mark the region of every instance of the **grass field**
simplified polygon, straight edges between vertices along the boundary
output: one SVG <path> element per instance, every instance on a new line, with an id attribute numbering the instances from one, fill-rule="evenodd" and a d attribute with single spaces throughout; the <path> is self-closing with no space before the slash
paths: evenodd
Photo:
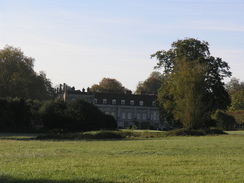
<path id="1" fill-rule="evenodd" d="M 101 183 L 139 182 L 143 183 L 152 182 L 178 182 L 232 182 L 240 183 L 244 181 L 244 132 L 230 132 L 230 135 L 191 137 L 168 137 L 157 139 L 135 139 L 114 141 L 112 140 L 87 141 L 83 140 L 79 141 L 46 141 L 30 140 L 29 138 L 34 136 L 15 134 L 0 134 L 0 182 L 25 182 L 29 183 L 34 182 L 39 183 L 43 182 L 66 183 L 74 182 Z"/>

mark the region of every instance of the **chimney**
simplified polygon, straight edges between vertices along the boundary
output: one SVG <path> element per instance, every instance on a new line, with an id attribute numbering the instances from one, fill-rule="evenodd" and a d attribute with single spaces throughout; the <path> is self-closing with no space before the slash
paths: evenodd
<path id="1" fill-rule="evenodd" d="M 130 90 L 126 90 L 126 94 L 131 95 L 132 93 L 132 91 Z"/>
<path id="2" fill-rule="evenodd" d="M 146 95 L 146 92 L 142 90 L 140 91 L 140 95 Z"/>

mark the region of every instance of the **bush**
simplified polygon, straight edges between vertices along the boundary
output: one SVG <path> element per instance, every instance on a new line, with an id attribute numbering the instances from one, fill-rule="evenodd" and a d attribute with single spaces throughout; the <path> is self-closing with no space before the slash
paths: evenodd
<path id="1" fill-rule="evenodd" d="M 234 128 L 235 123 L 236 125 L 236 121 L 234 117 L 222 111 L 217 111 L 214 116 L 214 118 L 216 121 L 216 127 L 217 127 L 224 130 L 233 130 Z"/>
<path id="2" fill-rule="evenodd" d="M 44 123 L 46 130 L 52 130 L 57 129 L 62 130 L 65 132 L 70 132 L 91 131 L 104 129 L 109 130 L 113 130 L 117 128 L 117 122 L 113 116 L 105 114 L 101 111 L 94 105 L 83 100 L 79 99 L 71 103 L 66 103 L 60 100 L 54 101 L 48 101 L 42 106 L 40 110 L 40 114 L 41 118 Z"/>
<path id="3" fill-rule="evenodd" d="M 64 139 L 71 140 L 76 140 L 81 139 L 79 140 L 85 139 L 83 140 L 94 139 L 121 139 L 125 137 L 120 133 L 119 132 L 103 131 L 98 131 L 100 132 L 92 133 L 86 133 L 88 132 L 82 133 L 50 133 L 37 136 L 37 139 L 49 139 L 66 140 Z"/>
<path id="4" fill-rule="evenodd" d="M 226 133 L 221 130 L 217 129 L 213 129 L 199 130 L 190 129 L 182 128 L 183 129 L 172 130 L 167 132 L 166 135 L 167 136 L 203 136 L 207 135 L 222 134 L 228 134 Z"/>
<path id="5" fill-rule="evenodd" d="M 30 131 L 31 127 L 31 121 L 32 115 L 30 111 L 30 107 L 29 107 L 24 99 L 14 98 L 16 99 L 0 99 L 0 130 L 4 132 L 23 132 Z"/>
<path id="6" fill-rule="evenodd" d="M 181 128 L 183 129 L 178 129 L 169 131 L 167 132 L 167 136 L 201 136 L 206 135 L 205 131 L 201 130 L 197 130 L 191 129 Z"/>
<path id="7" fill-rule="evenodd" d="M 114 132 L 105 131 L 103 132 L 99 132 L 94 135 L 94 138 L 97 139 L 122 139 L 123 137 L 124 136 L 120 133 Z"/>
<path id="8" fill-rule="evenodd" d="M 235 118 L 236 122 L 236 123 L 240 124 L 244 124 L 244 110 L 240 110 L 236 111 L 228 111 L 227 114 L 233 116 Z"/>

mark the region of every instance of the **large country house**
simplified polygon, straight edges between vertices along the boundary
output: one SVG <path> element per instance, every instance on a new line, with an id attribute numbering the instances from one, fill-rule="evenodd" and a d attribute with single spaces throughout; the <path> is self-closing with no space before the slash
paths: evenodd
<path id="1" fill-rule="evenodd" d="M 77 99 L 83 99 L 88 102 L 92 103 L 96 106 L 102 111 L 113 116 L 117 121 L 118 127 L 125 128 L 135 125 L 142 129 L 147 129 L 151 128 L 156 129 L 161 129 L 163 130 L 168 128 L 168 124 L 166 120 L 161 121 L 159 117 L 159 110 L 156 104 L 156 95 L 134 95 L 131 91 L 127 91 L 125 94 L 109 93 L 102 93 L 90 92 L 88 87 L 86 92 L 84 88 L 81 92 L 81 90 L 77 90 L 73 89 L 68 90 L 64 88 L 59 96 L 65 101 L 69 102 L 73 101 Z"/>

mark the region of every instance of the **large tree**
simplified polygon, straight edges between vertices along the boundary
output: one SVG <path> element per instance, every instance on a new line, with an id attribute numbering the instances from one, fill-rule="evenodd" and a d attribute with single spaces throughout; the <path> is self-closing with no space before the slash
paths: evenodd
<path id="1" fill-rule="evenodd" d="M 34 59 L 30 57 L 25 56 L 23 52 L 19 48 L 15 48 L 11 46 L 6 46 L 5 48 L 0 50 L 0 97 L 17 97 L 43 100 L 45 99 L 49 99 L 53 97 L 55 93 L 53 88 L 52 88 L 50 80 L 45 77 L 47 76 L 43 73 L 38 74 L 33 70 L 34 63 Z"/>
<path id="2" fill-rule="evenodd" d="M 135 93 L 138 94 L 142 93 L 142 92 L 146 94 L 157 94 L 158 90 L 161 86 L 162 82 L 162 74 L 159 72 L 153 71 L 155 72 L 152 72 L 148 78 L 144 81 L 140 81 L 137 86 Z"/>
<path id="3" fill-rule="evenodd" d="M 229 110 L 234 111 L 240 110 L 244 110 L 244 82 L 239 80 L 239 79 L 233 77 L 226 85 L 227 90 L 231 98 L 231 108 L 230 106 Z"/>
<path id="4" fill-rule="evenodd" d="M 126 89 L 125 88 L 120 82 L 115 79 L 109 78 L 104 78 L 98 83 L 100 84 L 95 84 L 91 86 L 90 90 L 93 92 L 106 93 L 125 93 Z"/>
<path id="5" fill-rule="evenodd" d="M 240 90 L 244 90 L 244 82 L 239 80 L 240 79 L 238 79 L 234 77 L 232 78 L 231 79 L 226 85 L 226 88 L 229 94 L 232 95 L 236 93 Z"/>
<path id="6" fill-rule="evenodd" d="M 227 90 L 226 90 L 222 81 L 224 77 L 230 77 L 231 75 L 228 64 L 220 58 L 216 58 L 210 55 L 209 46 L 207 42 L 191 38 L 176 41 L 172 43 L 171 48 L 167 51 L 158 51 L 150 57 L 155 57 L 158 61 L 156 68 L 163 68 L 163 83 L 159 91 L 158 100 L 162 115 L 167 117 L 171 120 L 175 121 L 179 121 L 187 128 L 201 128 L 207 125 L 211 118 L 211 114 L 215 112 L 217 109 L 221 109 L 225 110 L 230 104 L 230 99 Z"/>

